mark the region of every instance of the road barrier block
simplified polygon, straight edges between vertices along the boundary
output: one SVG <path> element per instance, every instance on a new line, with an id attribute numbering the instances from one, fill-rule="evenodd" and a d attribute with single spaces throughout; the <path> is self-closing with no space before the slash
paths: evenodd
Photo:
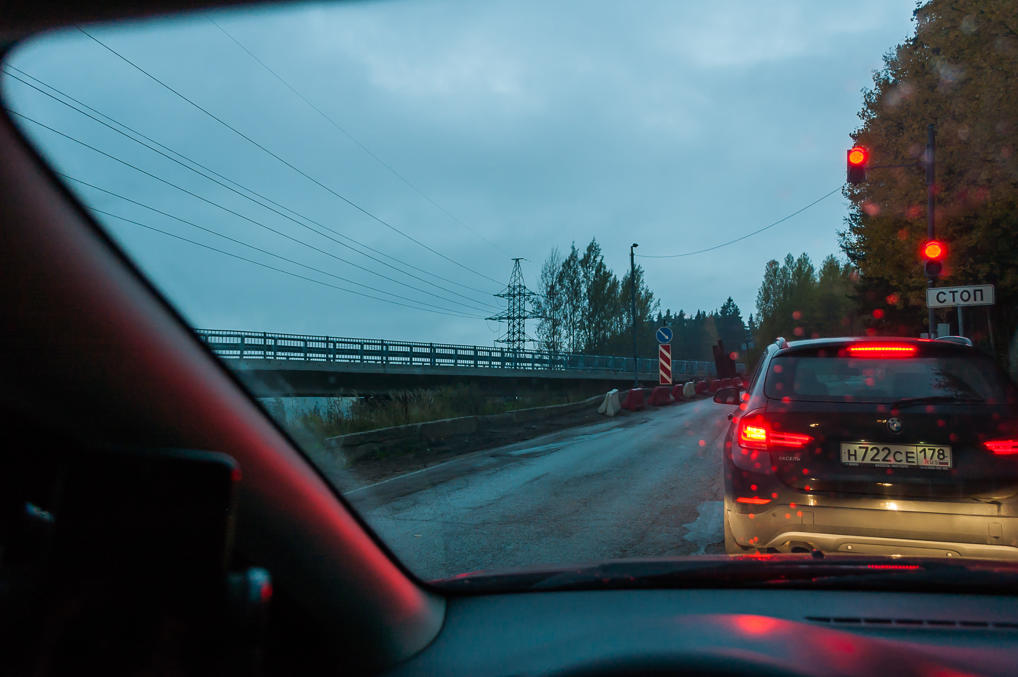
<path id="1" fill-rule="evenodd" d="M 680 383 L 673 386 L 672 389 L 671 394 L 675 402 L 679 402 L 683 401 L 687 399 L 684 394 L 685 385 L 684 383 Z"/>
<path id="2" fill-rule="evenodd" d="M 651 391 L 650 404 L 653 406 L 662 406 L 674 403 L 674 401 L 671 395 L 671 386 L 657 386 Z"/>
<path id="3" fill-rule="evenodd" d="M 709 385 L 707 381 L 697 381 L 695 384 L 695 391 L 697 395 L 705 395 L 708 391 Z"/>
<path id="4" fill-rule="evenodd" d="M 683 398 L 686 400 L 693 400 L 696 396 L 696 383 L 693 381 L 689 381 L 682 385 Z"/>
<path id="5" fill-rule="evenodd" d="M 621 408 L 619 393 L 618 389 L 613 389 L 606 394 L 602 403 L 598 409 L 598 413 L 611 417 L 615 416 Z"/>
<path id="6" fill-rule="evenodd" d="M 713 379 L 710 381 L 709 392 L 712 393 L 716 392 L 721 386 L 721 381 L 717 379 Z"/>
<path id="7" fill-rule="evenodd" d="M 631 411 L 637 411 L 642 410 L 646 407 L 645 396 L 645 389 L 641 388 L 633 388 L 633 389 L 628 390 L 622 403 L 622 408 Z"/>

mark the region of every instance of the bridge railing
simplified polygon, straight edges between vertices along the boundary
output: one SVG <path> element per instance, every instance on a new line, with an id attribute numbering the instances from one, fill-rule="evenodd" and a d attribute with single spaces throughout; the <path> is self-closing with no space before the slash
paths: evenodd
<path id="1" fill-rule="evenodd" d="M 464 345 L 262 332 L 195 329 L 196 334 L 218 355 L 225 358 L 243 359 L 290 360 L 309 362 L 325 362 L 428 367 L 446 367 L 578 372 L 633 373 L 633 357 L 591 355 Z M 711 362 L 676 360 L 672 365 L 675 376 L 715 376 L 715 366 Z M 639 358 L 637 366 L 641 374 L 656 373 L 658 369 L 657 359 Z"/>

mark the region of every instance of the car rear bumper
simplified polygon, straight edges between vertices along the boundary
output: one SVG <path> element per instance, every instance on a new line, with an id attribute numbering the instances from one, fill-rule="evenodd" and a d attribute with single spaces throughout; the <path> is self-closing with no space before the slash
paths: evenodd
<path id="1" fill-rule="evenodd" d="M 828 553 L 897 557 L 950 557 L 1018 561 L 1018 548 L 1009 546 L 895 538 L 863 537 L 813 532 L 785 532 L 774 537 L 763 549 L 783 552 L 792 552 L 794 548 L 809 548 Z"/>
<path id="2" fill-rule="evenodd" d="M 1003 517 L 999 515 L 950 512 L 950 504 L 940 505 L 938 511 L 883 510 L 866 507 L 838 507 L 804 506 L 800 504 L 793 508 L 789 505 L 770 506 L 762 512 L 747 512 L 728 506 L 726 516 L 732 537 L 740 547 L 791 552 L 813 550 L 844 554 L 933 557 L 959 557 L 1018 560 L 1018 517 Z"/>

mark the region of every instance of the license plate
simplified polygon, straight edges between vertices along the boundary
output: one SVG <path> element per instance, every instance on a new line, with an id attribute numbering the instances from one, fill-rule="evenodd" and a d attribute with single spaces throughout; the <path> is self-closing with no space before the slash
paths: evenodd
<path id="1" fill-rule="evenodd" d="M 842 442 L 841 447 L 841 460 L 844 465 L 857 466 L 864 465 L 880 467 L 910 467 L 934 469 L 950 469 L 953 465 L 951 447 L 943 445 L 926 445 L 876 444 L 864 442 Z"/>

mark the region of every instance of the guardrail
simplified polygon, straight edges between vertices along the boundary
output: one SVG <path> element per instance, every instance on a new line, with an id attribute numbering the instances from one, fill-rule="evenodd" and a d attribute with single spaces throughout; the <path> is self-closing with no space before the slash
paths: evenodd
<path id="1" fill-rule="evenodd" d="M 291 360 L 312 362 L 371 364 L 400 366 L 443 367 L 554 371 L 599 372 L 613 374 L 631 374 L 633 370 L 633 357 L 591 355 L 529 350 L 515 351 L 505 348 L 447 344 L 262 332 L 196 329 L 195 333 L 218 355 L 225 358 L 243 359 Z M 673 374 L 688 376 L 715 376 L 715 365 L 709 362 L 673 360 Z M 658 372 L 658 360 L 639 358 L 638 371 L 644 375 Z"/>

